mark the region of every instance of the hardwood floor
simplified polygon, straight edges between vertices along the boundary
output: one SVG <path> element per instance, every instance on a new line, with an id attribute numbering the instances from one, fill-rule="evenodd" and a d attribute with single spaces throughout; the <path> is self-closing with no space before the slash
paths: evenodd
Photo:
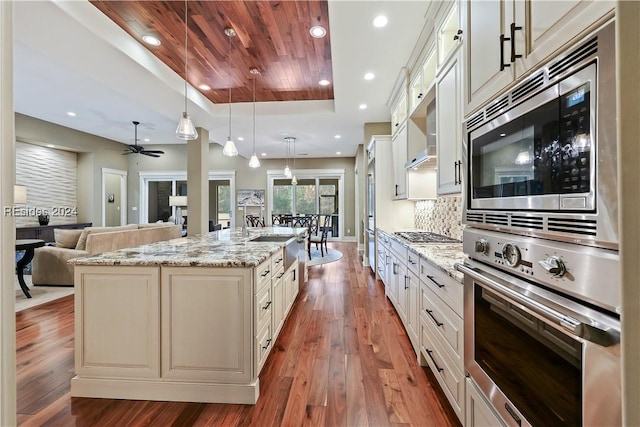
<path id="1" fill-rule="evenodd" d="M 17 344 L 18 423 L 25 426 L 258 426 L 323 426 L 460 426 L 430 370 L 419 366 L 398 315 L 384 294 L 382 282 L 376 282 L 368 267 L 363 268 L 354 243 L 335 243 L 330 246 L 343 252 L 344 256 L 340 261 L 309 268 L 309 283 L 303 287 L 260 376 L 261 395 L 256 405 L 239 405 L 73 398 L 69 396 L 69 382 L 73 375 L 73 295 L 16 314 Z"/>

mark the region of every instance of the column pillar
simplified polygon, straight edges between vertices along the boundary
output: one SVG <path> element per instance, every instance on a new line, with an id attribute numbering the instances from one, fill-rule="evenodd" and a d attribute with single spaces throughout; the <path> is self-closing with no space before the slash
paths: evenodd
<path id="1" fill-rule="evenodd" d="M 187 212 L 187 234 L 191 236 L 208 232 L 209 208 L 209 184 L 208 180 L 209 168 L 209 130 L 202 128 L 197 128 L 199 137 L 198 139 L 187 142 Z"/>

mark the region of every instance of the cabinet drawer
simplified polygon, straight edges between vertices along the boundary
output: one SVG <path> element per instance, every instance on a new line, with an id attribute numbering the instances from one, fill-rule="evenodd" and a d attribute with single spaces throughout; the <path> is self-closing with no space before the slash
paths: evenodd
<path id="1" fill-rule="evenodd" d="M 270 286 L 266 286 L 254 297 L 255 303 L 255 308 L 254 325 L 255 331 L 260 331 L 265 324 L 270 324 L 271 320 L 272 308 L 272 294 Z"/>
<path id="2" fill-rule="evenodd" d="M 425 259 L 421 257 L 420 262 L 420 270 L 419 274 L 421 282 L 426 285 L 439 297 L 447 304 L 461 317 L 463 317 L 463 287 L 462 283 L 458 282 L 439 269 L 433 266 Z"/>
<path id="3" fill-rule="evenodd" d="M 255 358 L 257 366 L 255 367 L 256 371 L 256 378 L 261 370 L 269 354 L 273 344 L 271 324 L 267 324 L 258 334 L 254 340 L 254 353 L 257 357 Z"/>
<path id="4" fill-rule="evenodd" d="M 435 294 L 427 285 L 421 285 L 421 316 L 422 320 L 434 334 L 439 335 L 441 341 L 446 342 L 444 351 L 448 352 L 450 357 L 457 367 L 462 371 L 464 366 L 464 358 L 463 345 L 464 341 L 463 322 L 462 318 L 456 314 L 453 310 L 440 299 Z"/>
<path id="5" fill-rule="evenodd" d="M 407 258 L 408 248 L 401 243 L 394 240 L 390 241 L 391 250 L 398 259 L 398 262 L 402 264 L 406 262 Z"/>
<path id="6" fill-rule="evenodd" d="M 417 275 L 419 275 L 419 266 L 420 258 L 418 254 L 412 250 L 410 248 L 407 252 L 407 269 Z"/>
<path id="7" fill-rule="evenodd" d="M 275 272 L 284 267 L 284 257 L 283 252 L 282 250 L 272 255 L 271 260 L 271 268 L 272 272 Z"/>
<path id="8" fill-rule="evenodd" d="M 458 418 L 462 421 L 464 412 L 464 378 L 463 371 L 459 370 L 446 354 L 439 350 L 437 340 L 432 340 L 428 327 L 421 321 L 421 351 L 423 355 L 449 401 Z"/>
<path id="9" fill-rule="evenodd" d="M 255 269 L 256 273 L 255 282 L 256 283 L 255 292 L 256 294 L 260 292 L 265 285 L 270 284 L 271 279 L 271 275 L 272 269 L 271 264 L 272 262 L 270 257 L 262 263 Z"/>

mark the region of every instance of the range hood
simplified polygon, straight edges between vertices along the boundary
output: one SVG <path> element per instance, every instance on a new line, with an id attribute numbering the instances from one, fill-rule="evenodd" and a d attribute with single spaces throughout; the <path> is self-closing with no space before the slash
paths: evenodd
<path id="1" fill-rule="evenodd" d="M 426 149 L 420 152 L 411 160 L 405 163 L 405 169 L 433 168 L 437 168 L 436 146 L 431 146 Z"/>

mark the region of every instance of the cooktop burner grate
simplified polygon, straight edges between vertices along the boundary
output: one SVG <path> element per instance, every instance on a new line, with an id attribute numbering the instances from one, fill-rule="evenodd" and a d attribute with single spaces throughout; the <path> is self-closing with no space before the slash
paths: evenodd
<path id="1" fill-rule="evenodd" d="M 395 232 L 396 235 L 409 241 L 413 243 L 462 243 L 461 241 L 450 237 L 430 232 Z"/>

